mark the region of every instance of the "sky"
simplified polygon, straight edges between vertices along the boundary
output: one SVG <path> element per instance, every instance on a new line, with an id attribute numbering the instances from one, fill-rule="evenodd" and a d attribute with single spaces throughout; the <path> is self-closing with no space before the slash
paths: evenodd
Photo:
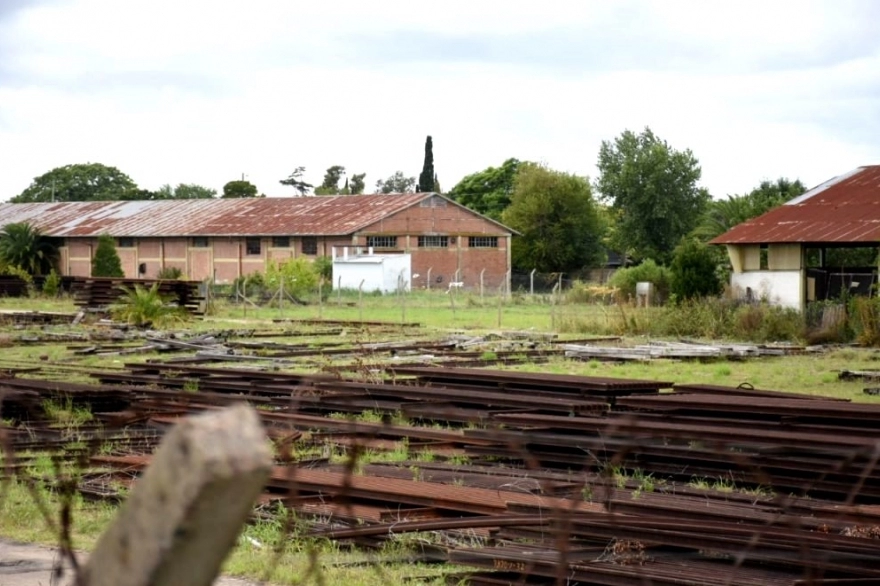
<path id="1" fill-rule="evenodd" d="M 809 187 L 861 165 L 880 163 L 880 2 L 869 0 L 695 0 L 521 1 L 515 0 L 415 1 L 159 0 L 0 0 L 0 202 L 18 194 L 37 176 L 64 164 L 95 162 L 117 167 L 145 189 L 192 182 L 221 191 L 226 182 L 244 177 L 269 197 L 293 195 L 292 188 L 278 184 L 297 167 L 306 166 L 306 179 L 319 184 L 327 166 L 344 165 L 350 174 L 366 172 L 367 188 L 398 170 L 417 177 L 421 169 L 426 135 L 433 136 L 435 168 L 444 191 L 466 175 L 515 157 L 595 179 L 599 146 L 628 129 L 638 132 L 647 126 L 677 150 L 690 149 L 702 164 L 702 184 L 716 197 L 746 192 L 764 179 L 799 178 Z"/>

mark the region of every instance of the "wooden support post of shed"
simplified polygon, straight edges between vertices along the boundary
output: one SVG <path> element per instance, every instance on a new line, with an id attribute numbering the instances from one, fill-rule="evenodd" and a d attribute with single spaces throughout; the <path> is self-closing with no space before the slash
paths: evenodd
<path id="1" fill-rule="evenodd" d="M 223 560 L 233 545 L 268 477 L 272 459 L 268 441 L 257 414 L 252 408 L 242 405 L 182 420 L 163 440 L 144 475 L 136 484 L 112 524 L 101 537 L 76 586 L 209 586 L 217 575 Z"/>

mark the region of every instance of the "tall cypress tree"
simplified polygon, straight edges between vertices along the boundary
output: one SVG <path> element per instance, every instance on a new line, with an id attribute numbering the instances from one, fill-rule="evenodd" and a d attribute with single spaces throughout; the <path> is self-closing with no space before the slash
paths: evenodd
<path id="1" fill-rule="evenodd" d="M 423 169 L 419 176 L 418 187 L 418 191 L 422 193 L 434 191 L 435 176 L 433 158 L 433 151 L 432 138 L 429 134 L 426 139 L 425 148 L 425 153 Z"/>

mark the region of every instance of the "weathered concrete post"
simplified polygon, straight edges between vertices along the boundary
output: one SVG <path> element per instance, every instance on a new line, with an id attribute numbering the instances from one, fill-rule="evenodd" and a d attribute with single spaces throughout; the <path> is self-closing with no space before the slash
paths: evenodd
<path id="1" fill-rule="evenodd" d="M 101 537 L 84 570 L 80 584 L 87 586 L 209 586 L 219 572 L 221 563 L 235 542 L 238 534 L 266 480 L 272 464 L 271 450 L 257 413 L 250 407 L 240 405 L 212 413 L 184 419 L 164 438 L 142 478 L 138 480 L 113 523 Z"/>

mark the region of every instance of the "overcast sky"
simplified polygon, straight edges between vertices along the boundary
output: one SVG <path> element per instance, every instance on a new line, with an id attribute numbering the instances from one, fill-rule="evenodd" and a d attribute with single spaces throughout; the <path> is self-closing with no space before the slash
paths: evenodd
<path id="1" fill-rule="evenodd" d="M 226 182 L 244 175 L 269 197 L 293 192 L 277 182 L 298 166 L 307 167 L 307 178 L 318 184 L 327 166 L 341 163 L 350 173 L 367 172 L 367 188 L 399 169 L 416 177 L 421 169 L 425 135 L 433 135 L 436 172 L 445 190 L 464 176 L 512 157 L 543 162 L 554 168 L 593 177 L 600 143 L 627 129 L 651 128 L 676 149 L 691 149 L 703 165 L 703 183 L 716 197 L 746 191 L 767 177 L 801 178 L 809 187 L 860 165 L 880 163 L 880 2 L 870 0 L 784 1 L 587 1 L 445 0 L 438 2 L 395 1 L 179 0 L 0 0 L 0 201 L 22 192 L 34 177 L 63 164 L 97 162 L 118 167 L 144 188 L 155 189 L 165 183 L 198 183 L 220 191 Z"/>

